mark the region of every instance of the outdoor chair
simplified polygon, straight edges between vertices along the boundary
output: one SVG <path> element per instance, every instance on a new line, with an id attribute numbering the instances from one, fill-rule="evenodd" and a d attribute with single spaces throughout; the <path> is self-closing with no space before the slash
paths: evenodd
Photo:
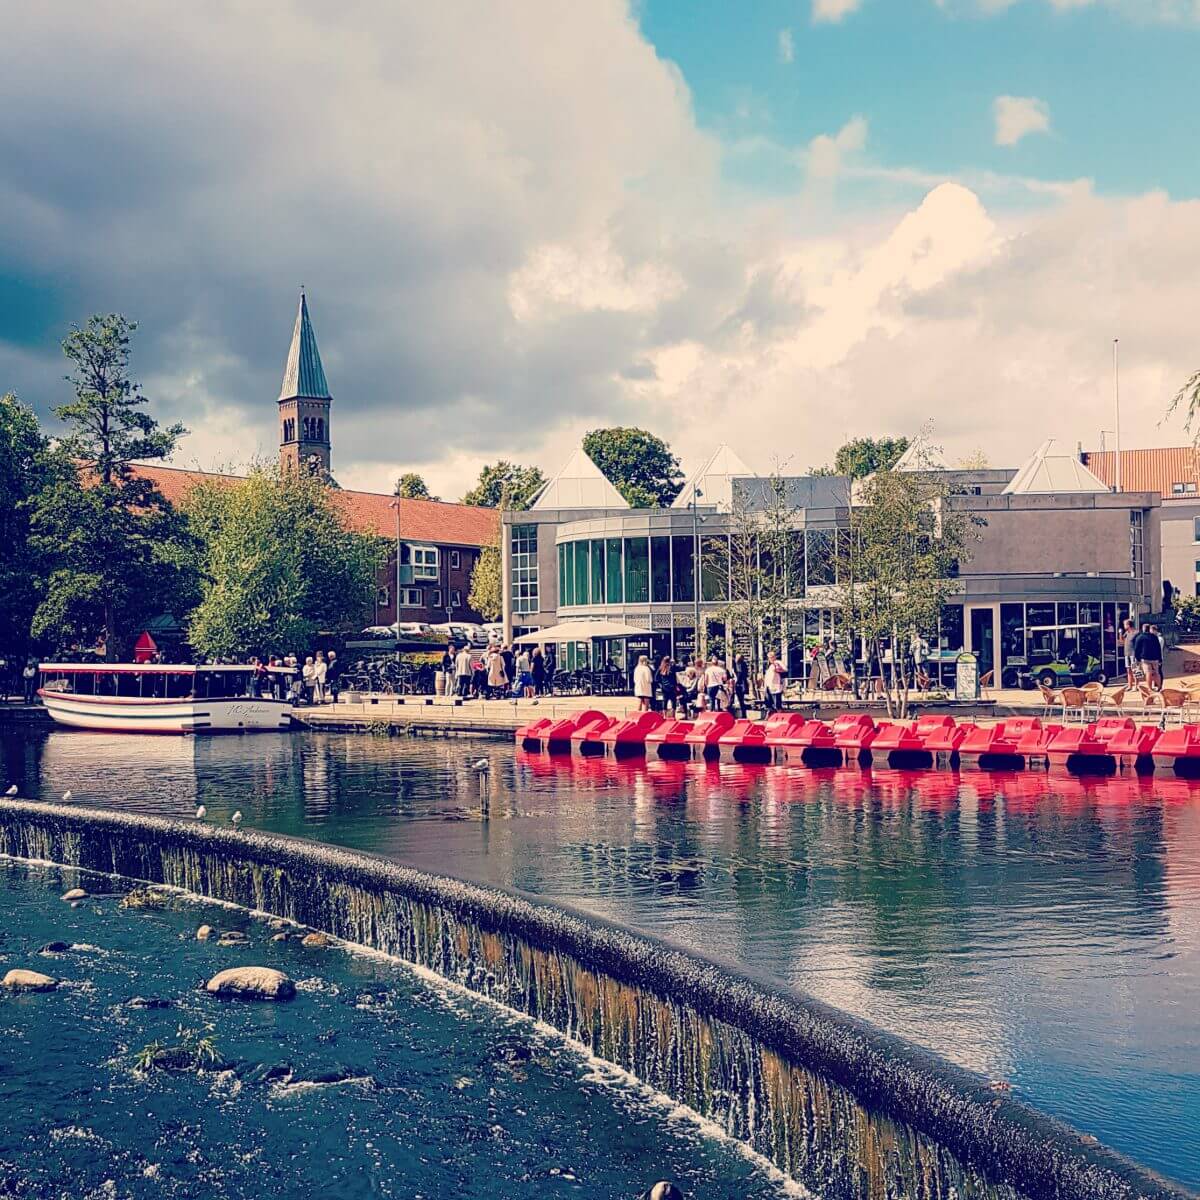
<path id="1" fill-rule="evenodd" d="M 1043 718 L 1053 716 L 1055 710 L 1063 706 L 1063 699 L 1061 694 L 1054 691 L 1045 685 L 1039 683 L 1038 687 L 1043 701 Z"/>
<path id="2" fill-rule="evenodd" d="M 1184 723 L 1184 710 L 1190 694 L 1180 688 L 1167 688 L 1158 693 L 1162 708 L 1162 722 L 1164 727 L 1170 719 L 1181 725 Z"/>
<path id="3" fill-rule="evenodd" d="M 1082 689 L 1073 687 L 1064 687 L 1061 693 L 1061 703 L 1064 721 L 1069 722 L 1072 718 L 1071 714 L 1075 713 L 1075 718 L 1081 723 L 1086 723 L 1089 700 L 1087 695 Z"/>
<path id="4" fill-rule="evenodd" d="M 1102 685 L 1096 684 L 1088 686 L 1095 686 L 1098 690 L 1096 705 L 1097 714 L 1102 715 L 1105 710 L 1111 710 L 1114 715 L 1120 715 L 1123 711 L 1127 688 L 1123 686 L 1118 688 L 1111 693 L 1105 693 Z"/>
<path id="5" fill-rule="evenodd" d="M 979 688 L 981 697 L 985 699 L 989 698 L 988 694 L 993 685 L 994 675 L 994 670 L 989 670 L 979 677 Z"/>

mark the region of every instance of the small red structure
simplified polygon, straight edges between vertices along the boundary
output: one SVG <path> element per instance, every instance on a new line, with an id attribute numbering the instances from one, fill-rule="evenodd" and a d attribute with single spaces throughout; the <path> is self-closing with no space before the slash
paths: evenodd
<path id="1" fill-rule="evenodd" d="M 150 662 L 158 650 L 157 645 L 148 631 L 143 631 L 134 644 L 133 657 L 135 663 L 142 664 Z"/>
<path id="2" fill-rule="evenodd" d="M 646 754 L 656 753 L 662 759 L 673 759 L 690 758 L 691 751 L 686 739 L 694 727 L 694 722 L 684 719 L 666 719 L 648 733 L 645 740 Z"/>
<path id="3" fill-rule="evenodd" d="M 719 752 L 719 738 L 734 725 L 734 718 L 731 713 L 724 711 L 701 713 L 684 739 L 686 745 L 690 747 L 692 757 L 715 757 Z"/>
<path id="4" fill-rule="evenodd" d="M 599 740 L 605 752 L 616 757 L 642 755 L 646 754 L 646 740 L 649 734 L 665 721 L 661 713 L 650 711 L 641 711 L 623 720 L 616 721 L 599 734 Z"/>
<path id="5" fill-rule="evenodd" d="M 1153 747 L 1152 756 L 1155 766 L 1193 774 L 1200 772 L 1200 726 L 1193 724 L 1170 730 L 1163 731 Z"/>

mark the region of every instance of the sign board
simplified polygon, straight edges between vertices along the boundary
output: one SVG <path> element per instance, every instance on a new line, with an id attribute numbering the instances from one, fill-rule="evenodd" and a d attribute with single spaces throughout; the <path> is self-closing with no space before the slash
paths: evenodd
<path id="1" fill-rule="evenodd" d="M 978 700 L 980 695 L 978 661 L 976 655 L 970 652 L 964 652 L 957 655 L 955 661 L 955 700 Z"/>

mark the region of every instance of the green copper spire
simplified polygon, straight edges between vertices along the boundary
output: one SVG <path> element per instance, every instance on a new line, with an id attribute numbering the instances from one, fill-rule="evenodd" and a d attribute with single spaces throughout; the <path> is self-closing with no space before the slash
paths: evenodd
<path id="1" fill-rule="evenodd" d="M 285 367 L 279 399 L 298 397 L 320 399 L 331 399 L 314 332 L 309 316 L 305 294 L 302 290 L 292 339 Z"/>

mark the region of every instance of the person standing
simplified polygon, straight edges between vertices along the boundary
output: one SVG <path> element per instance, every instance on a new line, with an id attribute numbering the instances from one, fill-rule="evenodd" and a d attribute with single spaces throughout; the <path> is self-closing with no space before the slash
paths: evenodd
<path id="1" fill-rule="evenodd" d="M 528 700 L 534 697 L 534 687 L 532 675 L 532 665 L 528 650 L 523 646 L 517 655 L 515 662 L 515 669 L 517 684 L 515 691 Z"/>
<path id="2" fill-rule="evenodd" d="M 493 647 L 488 656 L 487 671 L 486 679 L 489 698 L 503 698 L 509 678 L 505 668 L 505 660 L 502 654 Z"/>
<path id="3" fill-rule="evenodd" d="M 778 712 L 782 710 L 783 695 L 787 670 L 779 660 L 776 652 L 773 650 L 768 653 L 768 662 L 764 672 L 765 712 Z"/>
<path id="4" fill-rule="evenodd" d="M 461 699 L 466 700 L 470 696 L 473 672 L 472 656 L 469 647 L 464 644 L 455 657 L 454 663 L 458 694 Z"/>
<path id="5" fill-rule="evenodd" d="M 633 673 L 633 685 L 634 695 L 638 703 L 638 711 L 650 711 L 654 693 L 654 674 L 649 664 L 648 656 L 644 654 L 639 656 L 638 661 Z"/>
<path id="6" fill-rule="evenodd" d="M 1137 663 L 1146 677 L 1146 681 L 1153 691 L 1159 691 L 1162 687 L 1162 647 L 1159 639 L 1152 630 L 1150 624 L 1144 624 L 1134 643 L 1134 651 Z"/>
<path id="7" fill-rule="evenodd" d="M 316 682 L 316 670 L 313 656 L 306 656 L 301 674 L 302 682 L 302 689 L 301 693 L 303 702 L 310 703 L 315 692 Z"/>
<path id="8" fill-rule="evenodd" d="M 455 668 L 455 654 L 453 642 L 447 642 L 441 661 L 441 672 L 444 680 L 443 693 L 449 697 L 454 688 Z"/>
<path id="9" fill-rule="evenodd" d="M 676 678 L 678 687 L 677 698 L 681 701 L 685 716 L 689 715 L 695 706 L 699 687 L 699 673 L 695 663 L 684 666 L 683 670 L 677 674 Z"/>
<path id="10" fill-rule="evenodd" d="M 1134 644 L 1138 634 L 1135 624 L 1130 618 L 1123 621 L 1122 644 L 1128 688 L 1136 688 L 1137 680 L 1136 674 L 1137 670 Z"/>
<path id="11" fill-rule="evenodd" d="M 663 656 L 654 677 L 654 683 L 660 695 L 662 712 L 673 717 L 675 713 L 676 699 L 678 688 L 674 664 L 669 656 Z"/>
<path id="12" fill-rule="evenodd" d="M 733 668 L 733 692 L 735 702 L 740 711 L 742 720 L 748 717 L 747 704 L 750 682 L 749 666 L 743 654 L 738 654 L 735 658 Z"/>
<path id="13" fill-rule="evenodd" d="M 25 704 L 30 705 L 35 702 L 36 692 L 37 667 L 32 659 L 29 659 L 23 669 L 22 675 Z"/>
<path id="14" fill-rule="evenodd" d="M 318 650 L 315 657 L 313 679 L 313 703 L 320 705 L 325 703 L 327 672 L 328 666 L 324 651 Z"/>
<path id="15" fill-rule="evenodd" d="M 711 711 L 720 711 L 723 706 L 726 686 L 728 682 L 728 672 L 723 664 L 719 659 L 714 657 L 707 665 L 704 672 L 704 686 L 708 701 L 708 706 Z"/>
<path id="16" fill-rule="evenodd" d="M 515 657 L 513 649 L 506 645 L 501 648 L 501 655 L 503 662 L 506 684 L 511 684 L 517 677 L 515 665 Z"/>
<path id="17" fill-rule="evenodd" d="M 337 660 L 336 652 L 331 650 L 328 655 L 326 675 L 326 690 L 331 702 L 336 705 L 340 691 L 341 663 Z"/>
<path id="18" fill-rule="evenodd" d="M 546 660 L 541 648 L 535 645 L 531 657 L 531 676 L 535 694 L 540 696 L 545 694 L 546 686 Z"/>

